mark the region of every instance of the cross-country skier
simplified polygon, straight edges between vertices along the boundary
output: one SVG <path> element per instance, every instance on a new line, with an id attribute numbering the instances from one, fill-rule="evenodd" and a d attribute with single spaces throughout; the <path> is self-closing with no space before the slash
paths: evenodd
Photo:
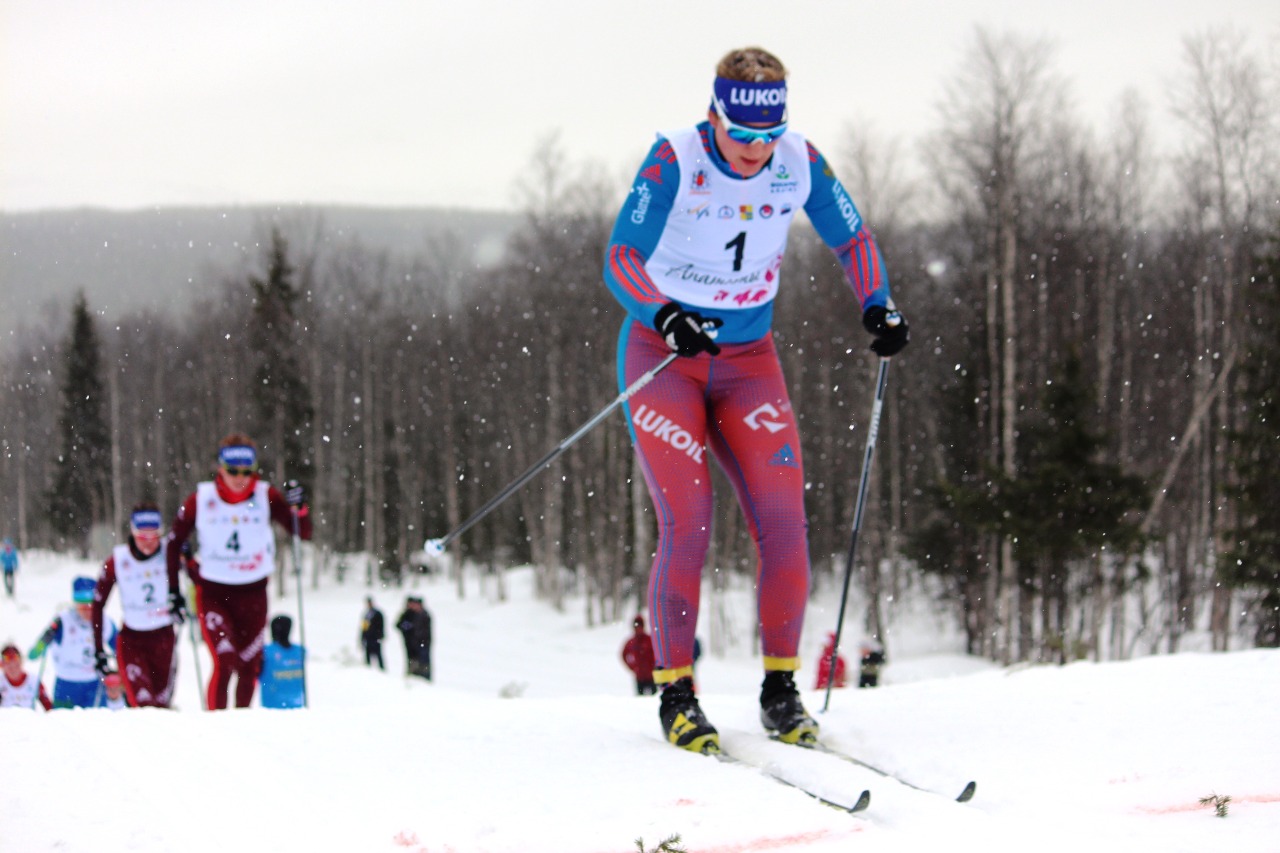
<path id="1" fill-rule="evenodd" d="M 103 701 L 103 707 L 113 711 L 123 710 L 131 707 L 127 697 L 123 680 L 118 672 L 109 672 L 102 678 L 105 695 Z"/>
<path id="2" fill-rule="evenodd" d="M 897 354 L 908 342 L 908 326 L 893 304 L 881 255 L 859 212 L 821 153 L 788 123 L 786 69 L 775 56 L 757 47 L 730 51 L 717 66 L 707 118 L 695 126 L 659 134 L 640 167 L 607 245 L 604 274 L 608 287 L 627 312 L 618 347 L 619 384 L 624 388 L 675 350 L 681 357 L 627 402 L 629 429 L 657 514 L 659 535 L 648 595 L 661 693 L 660 718 L 668 741 L 696 752 L 719 749 L 718 735 L 700 707 L 692 684 L 693 652 L 701 575 L 711 530 L 713 500 L 705 449 L 709 447 L 735 488 L 758 552 L 758 610 L 765 673 L 760 698 L 762 723 L 787 742 L 816 738 L 818 725 L 804 710 L 793 678 L 808 592 L 809 565 L 800 440 L 770 329 L 789 227 L 801 208 L 836 256 L 860 306 L 862 324 L 874 337 L 871 347 L 881 358 Z"/>
<path id="3" fill-rule="evenodd" d="M 312 526 L 302 487 L 292 487 L 287 496 L 258 476 L 257 446 L 248 436 L 238 433 L 223 438 L 218 451 L 218 467 L 212 480 L 199 483 L 195 492 L 186 498 L 172 524 L 167 559 L 170 588 L 177 588 L 182 545 L 194 531 L 197 535 L 196 562 L 187 565 L 196 589 L 196 609 L 203 635 L 214 662 L 207 690 L 207 705 L 210 710 L 227 708 L 231 677 L 236 676 L 235 707 L 248 707 L 252 701 L 261 667 L 268 605 L 267 586 L 275 567 L 275 539 L 270 523 L 274 521 L 292 536 L 296 516 L 301 539 L 311 539 Z"/>
<path id="4" fill-rule="evenodd" d="M 23 666 L 21 652 L 16 646 L 9 644 L 0 650 L 0 708 L 9 707 L 34 708 L 37 703 L 47 711 L 52 708 L 52 703 L 41 683 L 26 672 Z"/>
<path id="5" fill-rule="evenodd" d="M 96 583 L 92 577 L 76 577 L 72 585 L 73 606 L 57 615 L 30 651 L 29 658 L 34 660 L 47 653 L 51 654 L 55 675 L 53 703 L 54 708 L 91 707 L 100 702 L 102 689 L 95 651 L 93 616 L 93 602 Z M 118 632 L 113 621 L 105 617 L 102 627 L 104 647 L 115 651 Z"/>
<path id="6" fill-rule="evenodd" d="M 162 542 L 162 515 L 156 503 L 145 501 L 134 506 L 130 518 L 130 533 L 127 543 L 116 546 L 104 564 L 96 586 L 93 604 L 94 644 L 100 674 L 106 676 L 108 659 L 102 641 L 103 609 L 114 588 L 119 587 L 124 623 L 119 635 L 117 647 L 118 670 L 122 675 L 130 706 L 169 707 L 172 697 L 176 667 L 176 640 L 174 627 L 185 619 L 185 604 L 178 587 L 171 587 L 167 570 L 166 543 Z"/>

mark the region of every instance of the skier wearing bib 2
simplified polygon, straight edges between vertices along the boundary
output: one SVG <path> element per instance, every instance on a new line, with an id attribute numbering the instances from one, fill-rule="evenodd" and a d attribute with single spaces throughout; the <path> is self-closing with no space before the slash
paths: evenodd
<path id="1" fill-rule="evenodd" d="M 174 521 L 166 554 L 171 589 L 177 589 L 181 547 L 193 531 L 197 534 L 198 566 L 188 568 L 196 588 L 196 607 L 201 630 L 214 662 L 207 692 L 207 705 L 210 710 L 227 708 L 231 676 L 236 674 L 235 705 L 242 708 L 250 706 L 261 670 L 268 605 L 267 584 L 275 569 L 275 542 L 271 524 L 273 520 L 292 536 L 296 514 L 301 539 L 310 539 L 312 526 L 301 487 L 290 488 L 287 498 L 278 489 L 259 479 L 256 444 L 244 434 L 232 434 L 221 441 L 218 457 L 219 466 L 212 481 L 201 482 L 181 506 Z"/>
<path id="2" fill-rule="evenodd" d="M 176 646 L 175 627 L 185 616 L 184 602 L 178 589 L 169 585 L 164 549 L 161 511 L 153 501 L 143 501 L 134 506 L 130 518 L 130 536 L 125 544 L 117 545 L 105 562 L 96 585 L 93 604 L 95 654 L 100 675 L 106 678 L 108 658 L 103 645 L 104 607 L 113 589 L 119 586 L 124 626 L 119 632 L 117 646 L 118 671 L 123 674 L 123 685 L 131 707 L 170 707 L 176 670 Z"/>
<path id="3" fill-rule="evenodd" d="M 881 357 L 893 356 L 908 343 L 908 326 L 893 304 L 881 254 L 847 193 L 817 149 L 788 125 L 786 70 L 777 57 L 757 47 L 731 51 L 718 64 L 706 120 L 693 127 L 661 133 L 647 155 L 616 220 L 606 252 L 604 275 L 608 288 L 627 311 L 618 346 L 619 384 L 625 388 L 675 350 L 681 357 L 627 402 L 628 427 L 658 518 L 658 539 L 648 596 L 661 697 L 660 718 L 667 740 L 678 747 L 703 752 L 719 750 L 718 734 L 700 707 L 691 681 L 701 575 L 709 540 L 713 509 L 707 447 L 733 484 L 758 552 L 757 587 L 764 670 L 760 699 L 762 724 L 787 743 L 816 739 L 818 726 L 803 708 L 794 680 L 809 584 L 809 563 L 800 440 L 770 328 L 789 227 L 801 208 L 836 255 L 861 309 L 863 326 L 875 337 L 870 347 Z"/>

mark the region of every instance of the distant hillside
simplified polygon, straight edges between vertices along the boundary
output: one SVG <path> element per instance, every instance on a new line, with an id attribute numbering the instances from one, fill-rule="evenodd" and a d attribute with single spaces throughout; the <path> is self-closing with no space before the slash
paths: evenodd
<path id="1" fill-rule="evenodd" d="M 396 209 L 297 205 L 260 207 L 164 208 L 135 211 L 88 209 L 0 214 L 0 336 L 71 304 L 75 291 L 84 289 L 91 308 L 110 320 L 126 312 L 148 306 L 160 310 L 183 311 L 195 289 L 236 271 L 260 268 L 262 253 L 256 245 L 275 224 L 300 250 L 321 231 L 330 244 L 357 240 L 370 249 L 384 249 L 401 258 L 420 253 L 432 238 L 450 236 L 455 245 L 469 249 L 476 264 L 493 263 L 500 255 L 503 243 L 517 222 L 516 214 L 432 208 Z"/>

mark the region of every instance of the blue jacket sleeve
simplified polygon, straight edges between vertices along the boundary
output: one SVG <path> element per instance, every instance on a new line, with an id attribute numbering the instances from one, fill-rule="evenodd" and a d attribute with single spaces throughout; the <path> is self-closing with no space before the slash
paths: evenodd
<path id="1" fill-rule="evenodd" d="M 825 159 L 813 145 L 808 144 L 812 189 L 804 209 L 821 238 L 835 253 L 863 312 L 872 305 L 887 305 L 891 299 L 888 279 L 880 251 L 855 205 Z"/>
<path id="2" fill-rule="evenodd" d="M 641 166 L 615 222 L 606 251 L 603 273 L 606 284 L 613 295 L 629 314 L 638 321 L 651 326 L 658 309 L 668 301 L 657 289 L 644 267 L 661 237 L 674 203 L 676 189 L 679 185 L 679 167 L 674 150 L 666 139 L 660 137 L 651 148 Z"/>

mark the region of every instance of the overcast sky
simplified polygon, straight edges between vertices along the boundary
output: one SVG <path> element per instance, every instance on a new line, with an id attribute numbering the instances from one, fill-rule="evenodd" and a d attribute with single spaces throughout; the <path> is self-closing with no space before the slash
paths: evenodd
<path id="1" fill-rule="evenodd" d="M 789 65 L 791 123 L 832 154 L 859 122 L 911 144 L 936 125 L 941 86 L 958 67 L 977 27 L 1055 40 L 1055 69 L 1070 81 L 1083 117 L 1104 123 L 1127 87 L 1151 100 L 1153 121 L 1166 121 L 1164 86 L 1179 72 L 1183 37 L 1227 24 L 1247 33 L 1259 55 L 1275 58 L 1280 35 L 1278 0 L 963 0 L 632 2 L 593 0 L 361 0 L 355 3 L 318 0 L 0 0 L 0 210 L 95 206 L 130 209 L 157 205 L 298 202 L 510 208 L 516 204 L 515 184 L 541 138 L 555 130 L 572 161 L 598 161 L 617 172 L 621 187 L 658 129 L 690 124 L 704 117 L 716 61 L 727 49 L 759 43 Z"/>

